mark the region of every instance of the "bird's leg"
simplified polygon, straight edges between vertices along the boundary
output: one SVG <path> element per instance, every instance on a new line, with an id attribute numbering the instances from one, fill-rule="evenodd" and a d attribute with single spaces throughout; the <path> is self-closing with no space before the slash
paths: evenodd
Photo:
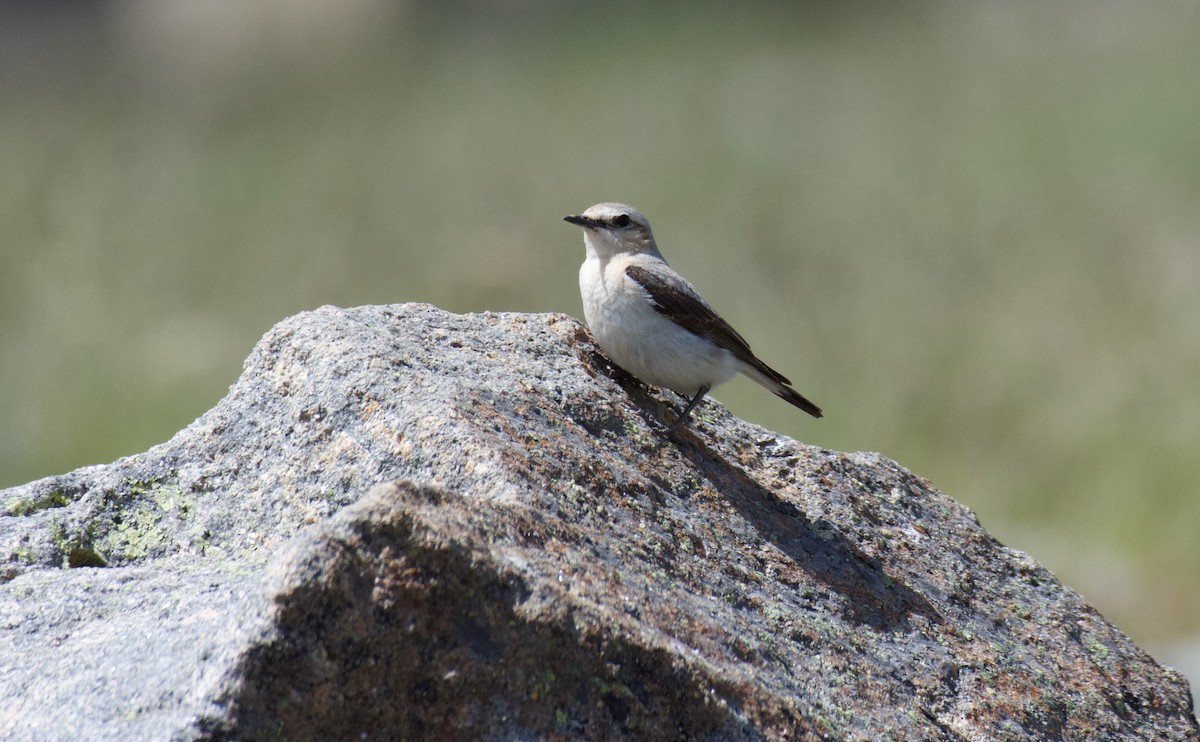
<path id="1" fill-rule="evenodd" d="M 686 421 L 689 414 L 697 405 L 711 388 L 711 385 L 702 385 L 699 389 L 696 395 L 691 399 L 677 418 L 667 429 L 668 432 L 672 432 Z"/>

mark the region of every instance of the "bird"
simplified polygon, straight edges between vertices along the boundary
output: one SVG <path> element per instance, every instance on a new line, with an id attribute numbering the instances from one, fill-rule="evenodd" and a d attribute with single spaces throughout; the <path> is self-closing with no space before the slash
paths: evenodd
<path id="1" fill-rule="evenodd" d="M 646 216 L 639 210 L 624 203 L 608 202 L 591 206 L 581 214 L 564 216 L 565 221 L 583 228 L 586 257 L 578 273 L 585 320 L 600 347 L 611 361 L 643 382 L 672 390 L 690 400 L 668 429 L 669 433 L 685 423 L 690 413 L 711 389 L 740 373 L 817 419 L 823 410 L 792 388 L 790 380 L 757 357 L 741 334 L 734 330 L 700 295 L 694 286 L 669 266 L 659 249 Z"/>

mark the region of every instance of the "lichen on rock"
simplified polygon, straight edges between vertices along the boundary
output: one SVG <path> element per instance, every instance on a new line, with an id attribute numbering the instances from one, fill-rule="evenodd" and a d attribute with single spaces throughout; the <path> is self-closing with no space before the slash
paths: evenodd
<path id="1" fill-rule="evenodd" d="M 678 403 L 608 365 L 578 321 L 562 315 L 452 314 L 424 305 L 318 309 L 283 321 L 261 339 L 226 398 L 169 441 L 141 454 L 0 492 L 0 554 L 7 557 L 0 587 L 0 737 L 22 739 L 374 738 L 901 739 L 1196 739 L 1199 733 L 1186 681 L 1154 661 L 1043 567 L 992 539 L 967 508 L 882 455 L 820 450 L 744 422 L 709 400 L 686 430 L 663 434 Z"/>

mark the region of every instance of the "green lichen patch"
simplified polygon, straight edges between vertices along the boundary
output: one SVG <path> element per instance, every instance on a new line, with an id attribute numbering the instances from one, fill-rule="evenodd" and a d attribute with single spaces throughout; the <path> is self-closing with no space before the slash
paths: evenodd
<path id="1" fill-rule="evenodd" d="M 105 556 L 109 560 L 134 560 L 161 554 L 173 548 L 175 544 L 188 541 L 189 537 L 184 534 L 196 511 L 197 503 L 194 495 L 183 490 L 176 481 L 165 479 L 155 479 L 142 481 L 126 481 L 127 489 L 120 493 L 113 493 L 109 500 L 122 500 L 121 508 L 105 509 L 85 525 L 83 533 L 71 547 L 83 546 Z M 70 555 L 70 549 L 64 549 L 63 553 Z"/>
<path id="2" fill-rule="evenodd" d="M 68 492 L 57 489 L 51 489 L 37 496 L 26 499 L 14 499 L 5 504 L 5 510 L 7 515 L 20 517 L 25 516 L 48 509 L 63 507 L 71 503 L 74 499 Z"/>

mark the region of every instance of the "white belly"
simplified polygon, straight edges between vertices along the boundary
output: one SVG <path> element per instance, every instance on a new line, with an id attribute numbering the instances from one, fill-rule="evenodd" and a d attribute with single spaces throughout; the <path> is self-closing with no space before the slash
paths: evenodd
<path id="1" fill-rule="evenodd" d="M 647 301 L 644 291 L 624 274 L 622 266 L 609 263 L 603 275 L 598 261 L 589 258 L 580 269 L 580 284 L 586 321 L 598 343 L 610 359 L 643 382 L 671 389 L 691 397 L 703 386 L 715 386 L 728 380 L 738 372 L 738 362 L 731 353 L 675 324 L 659 312 Z"/>

